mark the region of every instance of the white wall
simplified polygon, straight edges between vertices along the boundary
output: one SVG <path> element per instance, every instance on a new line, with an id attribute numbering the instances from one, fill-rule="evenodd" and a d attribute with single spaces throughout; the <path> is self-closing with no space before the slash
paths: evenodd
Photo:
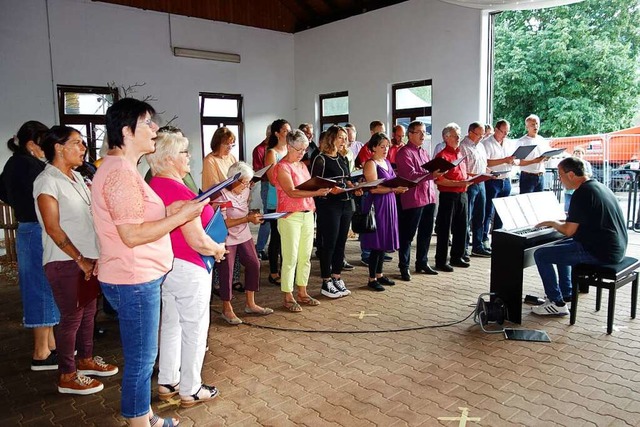
<path id="1" fill-rule="evenodd" d="M 485 119 L 484 84 L 481 80 L 481 27 L 486 20 L 481 11 L 452 5 L 433 0 L 413 0 L 295 34 L 296 116 L 299 122 L 315 117 L 319 94 L 349 90 L 350 121 L 359 129 L 358 140 L 367 141 L 369 134 L 368 125 L 373 120 L 381 120 L 391 126 L 391 109 L 390 92 L 392 84 L 423 79 L 432 79 L 433 89 L 432 123 L 435 142 L 445 124 L 455 121 L 465 130 L 472 121 Z"/>
<path id="2" fill-rule="evenodd" d="M 433 79 L 433 129 L 436 134 L 447 122 L 456 121 L 465 129 L 472 120 L 484 119 L 484 81 L 482 77 L 481 30 L 486 17 L 480 11 L 451 5 L 434 0 L 413 0 L 293 35 L 148 11 L 84 0 L 0 0 L 0 168 L 9 156 L 5 143 L 25 120 L 34 119 L 49 125 L 57 123 L 55 92 L 57 84 L 101 86 L 113 81 L 125 86 L 146 81 L 136 96 L 153 95 L 157 100 L 153 104 L 166 120 L 177 114 L 176 124 L 183 128 L 194 144 L 194 175 L 199 179 L 201 168 L 199 118 L 197 98 L 199 92 L 239 93 L 244 96 L 245 113 L 246 156 L 250 161 L 251 149 L 264 138 L 265 125 L 282 116 L 295 124 L 317 120 L 318 94 L 348 90 L 350 97 L 350 119 L 360 130 L 360 139 L 368 139 L 368 122 L 379 119 L 391 124 L 389 90 L 393 83 L 422 79 Z M 237 64 L 172 57 L 170 38 L 175 46 L 239 53 L 243 59 Z"/>
<path id="3" fill-rule="evenodd" d="M 192 141 L 194 153 L 200 153 L 198 92 L 238 93 L 244 95 L 245 133 L 249 161 L 252 148 L 263 139 L 266 125 L 278 117 L 294 117 L 293 35 L 179 16 L 171 16 L 171 33 L 167 14 L 83 0 L 0 0 L 0 91 L 3 95 L 0 104 L 0 161 L 3 165 L 10 154 L 6 147 L 6 140 L 13 135 L 24 121 L 35 118 L 50 126 L 58 121 L 54 93 L 57 84 L 103 86 L 112 81 L 125 86 L 146 81 L 135 96 L 151 95 L 158 100 L 151 103 L 166 121 L 177 114 L 176 124 L 183 128 Z M 170 47 L 170 34 L 175 46 L 239 53 L 243 62 L 237 64 L 173 57 Z M 201 157 L 195 154 L 193 168 L 197 181 L 201 170 Z M 47 5 L 50 25 L 51 56 L 47 34 Z"/>

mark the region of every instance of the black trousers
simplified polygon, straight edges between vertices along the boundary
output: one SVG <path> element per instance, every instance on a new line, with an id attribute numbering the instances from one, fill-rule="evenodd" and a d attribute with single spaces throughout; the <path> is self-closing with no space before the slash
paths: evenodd
<path id="1" fill-rule="evenodd" d="M 403 209 L 399 211 L 399 262 L 398 266 L 400 269 L 409 268 L 410 262 L 410 255 L 411 245 L 417 231 L 416 250 L 416 266 L 422 267 L 428 264 L 427 259 L 428 251 L 434 226 L 434 219 L 436 204 L 432 203 L 425 206 L 415 208 Z"/>
<path id="2" fill-rule="evenodd" d="M 281 256 L 281 240 L 277 225 L 277 220 L 270 220 L 271 234 L 268 250 L 269 266 L 270 274 L 279 274 L 280 270 Z M 275 210 L 267 210 L 267 213 L 271 213 L 275 212 Z"/>
<path id="3" fill-rule="evenodd" d="M 344 259 L 345 247 L 352 218 L 354 211 L 354 206 L 351 200 L 343 201 L 320 201 L 316 199 L 317 217 L 316 222 L 317 228 L 316 233 L 318 243 L 318 253 L 322 278 L 328 278 L 333 274 L 337 275 L 341 274 Z"/>
<path id="4" fill-rule="evenodd" d="M 439 204 L 436 222 L 436 231 L 437 239 L 435 260 L 437 265 L 443 265 L 447 263 L 449 232 L 451 230 L 452 239 L 451 254 L 451 260 L 458 260 L 462 258 L 464 254 L 468 221 L 468 201 L 466 193 L 440 192 L 439 199 Z"/>

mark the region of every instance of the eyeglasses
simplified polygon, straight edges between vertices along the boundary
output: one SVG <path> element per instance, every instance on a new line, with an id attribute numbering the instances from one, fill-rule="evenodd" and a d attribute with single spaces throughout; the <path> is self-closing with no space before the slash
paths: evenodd
<path id="1" fill-rule="evenodd" d="M 306 147 L 299 149 L 295 147 L 291 146 L 288 146 L 291 148 L 296 151 L 296 152 L 301 153 L 305 152 L 307 149 L 307 147 Z"/>
<path id="2" fill-rule="evenodd" d="M 478 132 L 480 133 L 476 132 L 473 132 L 474 135 L 481 138 L 482 137 L 484 136 L 484 132 L 482 131 Z"/>
<path id="3" fill-rule="evenodd" d="M 411 131 L 408 133 L 420 134 L 424 135 L 428 135 L 429 133 L 425 131 Z"/>
<path id="4" fill-rule="evenodd" d="M 223 145 L 228 146 L 230 148 L 236 147 L 234 146 L 236 145 L 235 142 L 231 143 L 228 142 L 224 142 Z"/>
<path id="5" fill-rule="evenodd" d="M 138 121 L 138 123 L 142 123 L 146 124 L 149 128 L 157 127 L 157 125 L 150 117 L 149 119 L 141 120 L 143 121 Z"/>
<path id="6" fill-rule="evenodd" d="M 179 151 L 179 154 L 187 154 L 185 155 L 190 156 L 190 152 L 187 150 L 182 150 L 184 151 Z"/>

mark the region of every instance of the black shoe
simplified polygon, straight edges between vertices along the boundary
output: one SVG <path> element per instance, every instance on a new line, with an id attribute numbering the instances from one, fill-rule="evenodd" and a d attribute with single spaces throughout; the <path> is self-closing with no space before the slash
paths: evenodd
<path id="1" fill-rule="evenodd" d="M 380 292 L 385 290 L 385 288 L 376 280 L 368 282 L 367 286 L 373 290 L 377 292 Z"/>
<path id="2" fill-rule="evenodd" d="M 354 266 L 350 264 L 345 260 L 343 263 L 342 270 L 347 271 L 352 271 L 354 268 Z"/>
<path id="3" fill-rule="evenodd" d="M 281 278 L 279 277 L 275 278 L 270 275 L 268 277 L 268 282 L 273 285 L 280 286 L 281 284 Z"/>
<path id="4" fill-rule="evenodd" d="M 52 351 L 46 359 L 42 360 L 38 360 L 32 359 L 31 366 L 31 371 L 58 370 L 58 357 L 57 353 Z"/>
<path id="5" fill-rule="evenodd" d="M 416 265 L 415 271 L 417 272 L 415 273 L 422 273 L 430 275 L 436 275 L 439 273 L 436 271 L 428 265 L 420 266 Z"/>
<path id="6" fill-rule="evenodd" d="M 384 260 L 382 261 L 387 262 L 389 262 L 393 260 L 393 258 L 392 257 L 388 255 L 384 255 Z"/>
<path id="7" fill-rule="evenodd" d="M 469 263 L 470 261 L 470 257 L 466 255 L 465 255 L 461 258 L 463 262 Z"/>
<path id="8" fill-rule="evenodd" d="M 394 286 L 395 284 L 395 282 L 387 277 L 385 276 L 383 276 L 376 279 L 378 283 L 379 283 L 385 286 Z"/>
<path id="9" fill-rule="evenodd" d="M 572 296 L 564 296 L 563 299 L 564 302 L 567 303 L 571 303 L 572 301 Z"/>
<path id="10" fill-rule="evenodd" d="M 436 264 L 435 269 L 440 271 L 447 272 L 453 272 L 454 270 L 451 265 L 447 264 L 440 264 L 442 265 Z"/>
<path id="11" fill-rule="evenodd" d="M 491 251 L 487 251 L 486 249 L 482 248 L 481 249 L 473 250 L 472 252 L 472 256 L 479 257 L 490 258 L 491 256 Z"/>
<path id="12" fill-rule="evenodd" d="M 456 267 L 466 268 L 470 267 L 470 263 L 462 258 L 463 259 L 451 260 L 450 265 Z"/>
<path id="13" fill-rule="evenodd" d="M 411 275 L 408 268 L 400 268 L 400 270 L 401 280 L 406 281 L 410 281 L 411 279 Z"/>
<path id="14" fill-rule="evenodd" d="M 259 260 L 265 261 L 269 259 L 268 256 L 267 252 L 263 250 L 259 251 L 257 251 L 257 255 Z"/>

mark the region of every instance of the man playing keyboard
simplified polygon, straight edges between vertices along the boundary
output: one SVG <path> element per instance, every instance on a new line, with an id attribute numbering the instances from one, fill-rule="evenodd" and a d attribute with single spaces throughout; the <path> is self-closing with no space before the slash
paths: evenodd
<path id="1" fill-rule="evenodd" d="M 539 315 L 555 315 L 560 316 L 570 314 L 566 302 L 570 302 L 572 289 L 571 278 L 571 267 L 580 263 L 595 264 L 612 264 L 620 262 L 624 257 L 628 239 L 625 221 L 617 200 L 611 190 L 588 176 L 585 172 L 585 164 L 580 158 L 570 157 L 561 161 L 558 166 L 558 173 L 563 186 L 569 190 L 574 190 L 566 221 L 544 221 L 536 226 L 548 226 L 569 237 L 554 244 L 536 250 L 534 257 L 546 294 L 545 304 L 531 308 L 533 313 Z M 554 268 L 554 263 L 557 269 L 557 276 Z"/>

